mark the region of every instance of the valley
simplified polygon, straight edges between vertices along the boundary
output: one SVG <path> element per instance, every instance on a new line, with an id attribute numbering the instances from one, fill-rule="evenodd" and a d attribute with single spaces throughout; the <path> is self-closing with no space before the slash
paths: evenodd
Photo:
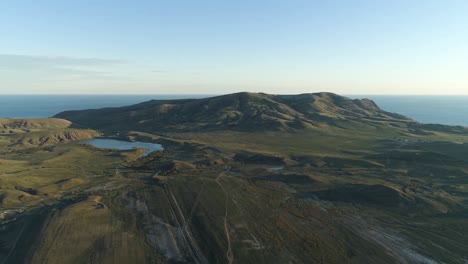
<path id="1" fill-rule="evenodd" d="M 369 100 L 353 100 L 337 95 L 326 93 L 286 96 L 244 93 L 201 99 L 151 101 L 127 107 L 63 112 L 50 119 L 0 119 L 0 264 L 7 263 L 465 263 L 468 259 L 468 222 L 468 128 L 421 124 L 400 115 L 386 112 Z M 145 155 L 143 149 L 103 149 L 80 143 L 94 138 L 105 138 L 161 144 L 164 148 Z"/>

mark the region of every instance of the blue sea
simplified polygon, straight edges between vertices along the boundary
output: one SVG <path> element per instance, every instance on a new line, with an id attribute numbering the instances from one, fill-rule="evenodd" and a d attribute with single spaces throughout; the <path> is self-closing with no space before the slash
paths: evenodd
<path id="1" fill-rule="evenodd" d="M 210 95 L 0 95 L 0 118 L 10 117 L 11 118 L 35 118 L 50 117 L 67 110 L 76 110 L 91 109 L 107 107 L 116 107 L 134 104 L 154 99 L 176 99 L 199 98 L 207 97 Z"/>
<path id="2" fill-rule="evenodd" d="M 358 96 L 354 95 L 348 97 L 355 98 L 367 98 L 372 100 L 383 110 L 404 115 L 422 123 L 453 125 L 468 126 L 468 96 L 438 96 L 432 95 L 428 96 L 412 95 L 407 95 L 403 96 L 399 95 L 368 95 Z"/>
<path id="3" fill-rule="evenodd" d="M 0 95 L 0 117 L 17 117 L 26 118 L 49 117 L 66 110 L 76 110 L 109 107 L 115 107 L 133 104 L 154 99 L 175 99 L 198 98 L 208 97 L 210 95 Z M 440 124 L 468 126 L 468 96 L 407 96 L 393 95 L 389 96 L 375 95 L 350 95 L 351 98 L 368 98 L 374 101 L 384 110 L 401 114 L 423 123 L 435 123 Z"/>

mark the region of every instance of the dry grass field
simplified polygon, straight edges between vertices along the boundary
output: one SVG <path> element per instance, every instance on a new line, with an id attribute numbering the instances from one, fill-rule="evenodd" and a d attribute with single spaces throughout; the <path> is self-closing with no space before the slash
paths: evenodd
<path id="1" fill-rule="evenodd" d="M 0 135 L 0 263 L 299 263 L 463 263 L 467 260 L 468 234 L 468 155 L 467 134 L 451 127 L 421 127 L 421 131 L 382 124 L 360 126 L 355 122 L 297 130 L 246 131 L 228 130 L 153 133 L 149 131 L 119 131 L 119 139 L 161 143 L 165 149 L 143 157 L 142 150 L 121 151 L 97 148 L 77 142 L 103 134 L 91 130 L 65 127 L 57 128 L 54 122 L 48 128 L 41 119 L 41 126 L 32 131 L 16 131 Z M 71 128 L 74 135 L 57 140 L 45 140 L 69 133 Z"/>

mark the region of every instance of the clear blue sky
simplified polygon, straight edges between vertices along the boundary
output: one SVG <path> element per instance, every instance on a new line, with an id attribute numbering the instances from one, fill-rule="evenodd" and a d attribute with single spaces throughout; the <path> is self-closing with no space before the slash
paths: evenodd
<path id="1" fill-rule="evenodd" d="M 134 93 L 207 94 L 243 91 L 259 91 L 273 93 L 295 93 L 325 91 L 347 94 L 468 94 L 468 1 L 448 0 L 303 0 L 238 0 L 234 1 L 212 0 L 120 1 L 116 0 L 38 1 L 7 0 L 0 3 L 0 93 Z"/>

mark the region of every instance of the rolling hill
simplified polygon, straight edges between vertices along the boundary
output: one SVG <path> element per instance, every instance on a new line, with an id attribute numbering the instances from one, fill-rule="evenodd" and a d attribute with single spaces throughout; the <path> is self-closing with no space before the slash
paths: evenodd
<path id="1" fill-rule="evenodd" d="M 0 129 L 58 129 L 68 128 L 71 124 L 71 122 L 63 119 L 51 118 L 46 118 L 26 119 L 8 118 L 0 119 Z"/>
<path id="2" fill-rule="evenodd" d="M 250 93 L 238 93 L 202 99 L 155 100 L 124 107 L 62 112 L 56 116 L 64 119 L 9 121 L 0 137 L 0 263 L 466 263 L 468 200 L 468 128 L 419 123 L 401 115 L 385 112 L 369 99 L 355 100 L 330 93 L 291 95 L 274 95 Z M 160 143 L 165 149 L 141 157 L 142 151 L 102 149 L 74 142 L 98 136 L 124 140 Z"/>
<path id="3" fill-rule="evenodd" d="M 76 141 L 80 141 L 90 139 L 99 135 L 96 131 L 71 128 L 72 122 L 63 119 L 51 118 L 18 119 L 17 119 L 4 118 L 6 119 L 0 119 L 0 136 L 4 136 L 3 140 L 6 144 L 3 150 L 22 149 L 36 146 L 45 146 Z"/>
<path id="4" fill-rule="evenodd" d="M 338 126 L 342 123 L 360 123 L 377 125 L 382 122 L 397 123 L 403 126 L 415 122 L 403 116 L 383 111 L 373 101 L 366 99 L 351 99 L 331 93 L 317 93 L 294 95 L 272 95 L 261 93 L 251 93 L 243 92 L 201 99 L 165 100 L 154 100 L 130 106 L 114 108 L 107 108 L 92 110 L 70 111 L 59 113 L 55 117 L 70 120 L 76 125 L 107 130 L 127 130 L 130 126 L 133 130 L 146 131 L 204 131 L 230 129 L 247 131 L 304 129 L 325 126 Z"/>

